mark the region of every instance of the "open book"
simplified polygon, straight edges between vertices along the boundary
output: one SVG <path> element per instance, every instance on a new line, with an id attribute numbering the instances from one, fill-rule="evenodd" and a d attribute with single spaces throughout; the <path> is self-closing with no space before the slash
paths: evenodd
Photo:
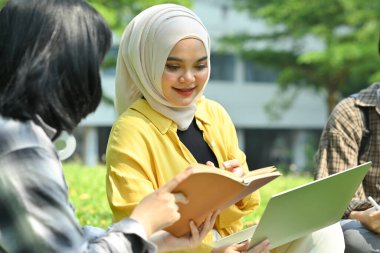
<path id="1" fill-rule="evenodd" d="M 238 177 L 232 173 L 226 170 L 195 163 L 193 173 L 172 192 L 182 192 L 189 200 L 189 204 L 179 204 L 179 211 L 182 217 L 177 222 L 165 229 L 173 235 L 179 237 L 184 235 L 190 232 L 189 222 L 192 220 L 199 226 L 207 217 L 211 212 L 218 209 L 222 210 L 234 204 L 246 196 L 260 188 L 274 179 L 281 175 L 274 167 L 268 167 L 251 171 L 243 177 Z"/>

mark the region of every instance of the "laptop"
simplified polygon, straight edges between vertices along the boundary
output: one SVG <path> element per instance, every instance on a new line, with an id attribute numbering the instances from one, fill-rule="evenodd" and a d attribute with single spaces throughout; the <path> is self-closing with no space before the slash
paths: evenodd
<path id="1" fill-rule="evenodd" d="M 251 238 L 250 248 L 265 239 L 269 239 L 272 249 L 304 236 L 320 229 L 338 222 L 342 217 L 351 200 L 366 174 L 371 167 L 372 163 L 368 162 L 358 166 L 300 186 L 274 195 L 270 199 L 258 224 L 231 235 L 212 242 L 212 247 L 220 247 L 247 240 Z"/>

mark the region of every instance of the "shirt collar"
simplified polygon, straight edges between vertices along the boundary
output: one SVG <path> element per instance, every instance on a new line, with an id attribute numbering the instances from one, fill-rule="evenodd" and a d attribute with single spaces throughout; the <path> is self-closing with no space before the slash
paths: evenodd
<path id="1" fill-rule="evenodd" d="M 42 118 L 38 115 L 36 117 L 35 123 L 41 127 L 46 134 L 51 140 L 56 136 L 57 132 L 57 130 L 45 123 Z"/>
<path id="2" fill-rule="evenodd" d="M 374 92 L 380 88 L 380 84 L 374 84 L 369 87 L 365 89 L 362 90 L 357 94 L 355 103 L 360 106 L 368 107 L 372 107 L 377 106 L 378 102 L 378 95 L 377 97 L 378 92 Z"/>
<path id="3" fill-rule="evenodd" d="M 203 95 L 196 103 L 197 109 L 195 113 L 195 117 L 196 119 L 201 121 L 202 123 L 211 125 L 210 113 L 209 113 L 207 108 L 206 107 L 206 99 Z"/>
<path id="4" fill-rule="evenodd" d="M 172 124 L 174 124 L 175 125 L 173 121 L 153 109 L 145 99 L 139 99 L 133 103 L 130 107 L 133 110 L 135 110 L 142 114 L 153 123 L 154 126 L 163 134 L 165 134 L 169 129 Z"/>
<path id="5" fill-rule="evenodd" d="M 355 97 L 355 104 L 360 107 L 376 107 L 376 110 L 379 115 L 380 113 L 380 83 L 375 83 L 373 84 L 367 88 L 360 91 Z"/>

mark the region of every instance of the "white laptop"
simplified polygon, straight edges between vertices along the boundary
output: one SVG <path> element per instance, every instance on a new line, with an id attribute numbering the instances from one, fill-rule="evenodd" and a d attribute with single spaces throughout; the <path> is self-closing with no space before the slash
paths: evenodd
<path id="1" fill-rule="evenodd" d="M 254 226 L 211 243 L 213 247 L 219 247 L 243 241 L 251 238 L 251 242 L 249 248 L 265 239 L 269 239 L 272 249 L 323 228 L 339 221 L 369 169 L 373 163 L 369 162 L 335 174 L 328 177 L 311 182 L 275 195 L 271 197 L 258 224 Z"/>

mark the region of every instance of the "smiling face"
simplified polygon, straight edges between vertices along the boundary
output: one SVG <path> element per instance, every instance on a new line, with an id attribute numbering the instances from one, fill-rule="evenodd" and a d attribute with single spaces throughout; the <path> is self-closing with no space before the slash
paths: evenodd
<path id="1" fill-rule="evenodd" d="M 163 94 L 169 103 L 176 106 L 189 106 L 194 100 L 203 90 L 203 88 L 208 78 L 209 71 L 207 55 L 206 49 L 201 41 L 193 38 L 187 38 L 178 42 L 171 51 L 167 59 L 162 77 L 162 90 Z"/>

